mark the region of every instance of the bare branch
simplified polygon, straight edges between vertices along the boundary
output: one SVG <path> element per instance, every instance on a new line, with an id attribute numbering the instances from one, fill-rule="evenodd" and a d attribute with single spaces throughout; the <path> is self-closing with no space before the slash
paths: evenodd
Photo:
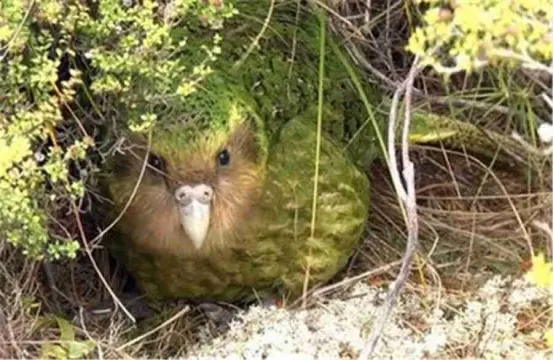
<path id="1" fill-rule="evenodd" d="M 391 163 L 391 173 L 397 194 L 404 204 L 406 209 L 408 237 L 406 251 L 403 257 L 400 271 L 389 291 L 381 314 L 373 327 L 368 341 L 360 354 L 360 359 L 369 359 L 373 354 L 389 316 L 408 277 L 412 261 L 418 242 L 418 222 L 413 163 L 409 160 L 409 147 L 408 139 L 412 106 L 411 107 L 413 83 L 416 76 L 421 69 L 419 65 L 419 58 L 416 58 L 405 82 L 395 92 L 389 118 L 388 140 L 388 150 Z M 396 113 L 400 96 L 405 91 L 405 117 L 403 126 L 401 152 L 402 150 L 402 173 L 405 181 L 406 187 L 402 185 L 398 168 L 396 165 L 395 138 L 396 133 L 395 129 Z"/>

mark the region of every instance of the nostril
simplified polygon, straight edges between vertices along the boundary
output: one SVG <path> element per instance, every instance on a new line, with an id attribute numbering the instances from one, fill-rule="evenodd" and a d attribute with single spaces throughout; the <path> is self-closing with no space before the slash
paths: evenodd
<path id="1" fill-rule="evenodd" d="M 184 187 L 182 187 L 176 190 L 178 191 L 175 192 L 175 196 L 178 201 L 183 201 L 187 199 L 188 193 L 187 189 Z"/>
<path id="2" fill-rule="evenodd" d="M 201 194 L 204 195 L 202 196 L 209 199 L 212 196 L 213 192 L 212 188 L 206 185 L 202 185 L 201 189 L 198 190 L 201 190 Z"/>
<path id="3" fill-rule="evenodd" d="M 201 184 L 191 187 L 187 185 L 182 186 L 175 191 L 175 197 L 177 201 L 184 205 L 190 201 L 197 200 L 201 202 L 206 203 L 210 201 L 213 194 L 213 189 L 205 184 Z"/>

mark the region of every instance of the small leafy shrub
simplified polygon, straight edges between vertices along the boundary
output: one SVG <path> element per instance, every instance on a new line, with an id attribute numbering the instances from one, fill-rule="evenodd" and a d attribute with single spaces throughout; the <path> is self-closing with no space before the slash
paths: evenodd
<path id="1" fill-rule="evenodd" d="M 76 211 L 87 190 L 87 184 L 98 170 L 89 157 L 90 150 L 95 147 L 99 125 L 114 120 L 117 113 L 133 131 L 146 131 L 156 119 L 154 109 L 157 104 L 182 101 L 210 71 L 209 63 L 218 55 L 221 37 L 218 33 L 225 19 L 235 15 L 234 8 L 220 0 L 177 0 L 164 2 L 151 0 L 105 0 L 88 2 L 75 0 L 3 0 L 0 6 L 0 141 L 0 241 L 8 241 L 33 258 L 48 258 L 74 257 L 79 248 L 75 231 L 64 226 L 63 218 L 67 218 L 68 210 Z M 199 27 L 209 27 L 214 37 L 189 45 L 188 41 Z M 188 56 L 185 64 L 182 53 L 194 53 L 195 57 Z M 190 63 L 190 58 L 198 59 L 197 63 Z M 126 111 L 123 117 L 120 108 Z"/>
<path id="2" fill-rule="evenodd" d="M 423 25 L 412 34 L 407 48 L 410 52 L 420 56 L 424 65 L 430 65 L 441 73 L 452 73 L 464 70 L 471 71 L 488 64 L 508 63 L 536 69 L 549 70 L 545 63 L 552 61 L 552 29 L 553 1 L 513 0 L 416 0 L 415 4 L 424 4 L 429 7 L 423 16 Z"/>

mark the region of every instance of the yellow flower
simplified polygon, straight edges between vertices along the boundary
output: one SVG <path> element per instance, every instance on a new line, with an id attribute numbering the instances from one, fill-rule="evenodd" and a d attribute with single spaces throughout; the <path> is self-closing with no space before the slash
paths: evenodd
<path id="1" fill-rule="evenodd" d="M 548 332 L 547 330 L 543 336 L 549 348 L 553 348 L 553 329 L 549 329 Z"/>
<path id="2" fill-rule="evenodd" d="M 553 270 L 552 263 L 545 261 L 545 257 L 543 253 L 539 253 L 538 255 L 532 257 L 532 267 L 530 271 L 526 275 L 529 280 L 534 281 L 538 285 L 544 287 L 552 287 L 553 283 Z"/>

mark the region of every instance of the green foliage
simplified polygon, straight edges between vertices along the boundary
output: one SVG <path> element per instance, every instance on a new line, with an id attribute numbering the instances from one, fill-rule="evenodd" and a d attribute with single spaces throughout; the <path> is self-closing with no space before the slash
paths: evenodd
<path id="1" fill-rule="evenodd" d="M 126 115 L 135 131 L 145 131 L 154 123 L 155 115 L 152 109 L 156 106 L 182 102 L 185 97 L 194 91 L 196 86 L 211 70 L 209 65 L 220 52 L 219 44 L 221 37 L 216 31 L 210 46 L 203 44 L 198 48 L 187 48 L 188 27 L 200 26 L 199 22 L 193 19 L 201 19 L 204 24 L 216 30 L 222 26 L 222 19 L 234 15 L 234 7 L 227 7 L 214 2 L 215 6 L 203 1 L 184 0 L 171 2 L 164 7 L 158 6 L 157 1 L 144 1 L 141 7 L 127 8 L 118 1 L 100 1 L 98 11 L 102 16 L 99 20 L 88 19 L 81 25 L 82 39 L 87 42 L 85 56 L 90 59 L 94 68 L 101 69 L 103 74 L 95 80 L 91 87 L 94 94 L 101 95 L 106 93 L 117 94 L 119 102 L 132 110 Z M 190 51 L 199 53 L 197 63 L 189 64 L 190 56 L 186 57 L 182 55 Z M 105 47 L 108 39 L 110 47 Z"/>
<path id="2" fill-rule="evenodd" d="M 519 0 L 461 0 L 415 0 L 419 4 L 423 3 L 430 6 L 423 16 L 423 25 L 415 30 L 410 39 L 407 50 L 421 57 L 425 65 L 430 65 L 442 73 L 451 73 L 463 70 L 470 71 L 491 63 L 518 64 L 529 68 L 547 69 L 543 62 L 549 62 L 552 58 L 552 27 L 553 5 L 552 1 Z"/>
<path id="3" fill-rule="evenodd" d="M 56 322 L 60 330 L 60 341 L 47 341 L 42 344 L 41 358 L 46 359 L 79 359 L 83 358 L 93 350 L 95 349 L 96 345 L 93 341 L 89 340 L 85 341 L 80 341 L 75 339 L 75 332 L 71 323 L 65 319 L 55 316 L 51 316 L 40 319 L 42 322 L 39 327 L 48 325 L 52 322 Z"/>
<path id="4" fill-rule="evenodd" d="M 89 9 L 81 1 L 34 0 L 4 0 L 0 5 L 0 159 L 0 240 L 6 240 L 21 248 L 23 252 L 32 258 L 74 256 L 79 247 L 74 235 L 55 220 L 64 205 L 64 211 L 85 194 L 86 174 L 96 171 L 86 156 L 96 144 L 76 110 L 81 108 L 79 99 L 83 98 L 96 113 L 86 115 L 97 118 L 104 118 L 96 103 L 108 99 L 111 108 L 124 107 L 128 110 L 129 127 L 138 131 L 146 131 L 156 120 L 153 109 L 158 105 L 182 101 L 210 71 L 209 65 L 220 51 L 221 36 L 216 33 L 225 19 L 234 15 L 234 8 L 220 1 L 178 0 L 162 6 L 159 1 L 147 0 L 140 2 L 113 0 L 94 1 Z M 216 34 L 209 43 L 192 47 L 187 45 L 187 38 L 197 27 L 209 27 Z M 197 53 L 197 63 L 185 63 L 181 55 L 186 52 Z M 88 79 L 83 74 L 79 58 L 86 58 Z M 70 170 L 72 166 L 79 170 L 75 176 Z M 64 72 L 70 75 L 61 80 L 59 75 Z"/>

